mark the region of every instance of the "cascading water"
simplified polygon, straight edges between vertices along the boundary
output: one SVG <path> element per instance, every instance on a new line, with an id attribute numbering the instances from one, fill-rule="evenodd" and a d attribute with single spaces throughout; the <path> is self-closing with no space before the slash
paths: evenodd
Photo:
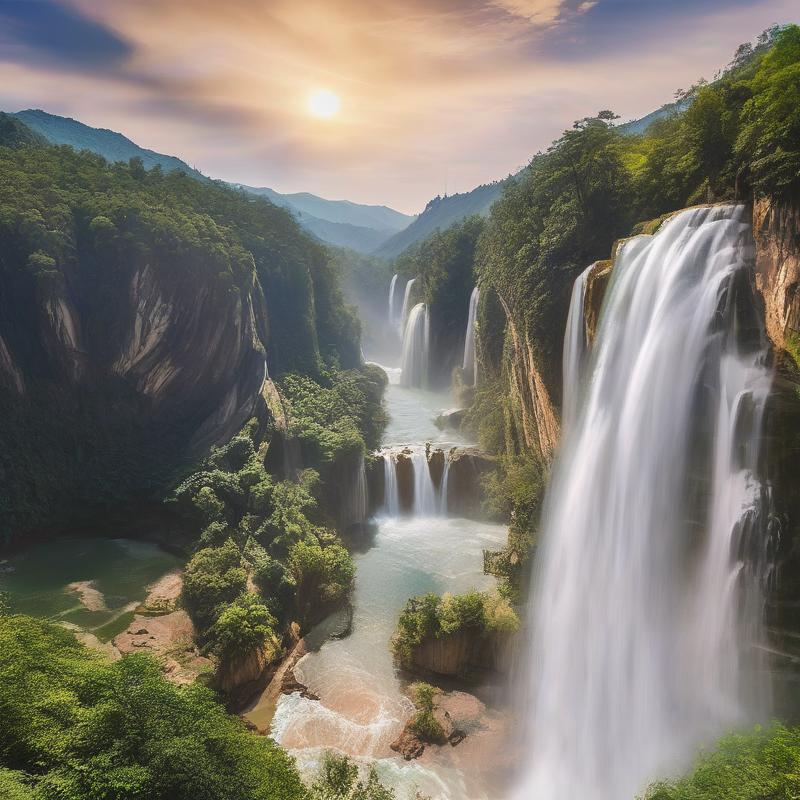
<path id="1" fill-rule="evenodd" d="M 562 414 L 564 427 L 570 429 L 578 409 L 582 369 L 587 353 L 587 343 L 583 312 L 587 277 L 594 265 L 592 265 L 582 272 L 574 282 L 566 327 L 563 354 L 563 389 Z"/>
<path id="2" fill-rule="evenodd" d="M 529 758 L 514 797 L 523 800 L 631 800 L 653 778 L 686 767 L 700 744 L 714 739 L 730 727 L 745 724 L 765 711 L 764 674 L 756 668 L 761 629 L 764 540 L 747 540 L 763 492 L 756 476 L 762 411 L 771 383 L 760 326 L 754 312 L 746 273 L 753 256 L 752 235 L 741 206 L 689 209 L 668 220 L 655 236 L 634 237 L 620 247 L 578 410 L 567 426 L 546 505 L 543 536 L 530 611 L 533 622 L 526 701 Z"/>
<path id="3" fill-rule="evenodd" d="M 473 386 L 477 384 L 477 361 L 475 349 L 475 332 L 477 313 L 477 309 L 479 298 L 479 288 L 476 286 L 471 293 L 469 305 L 468 320 L 466 329 L 463 362 L 463 371 L 465 375 L 471 377 Z"/>
<path id="4" fill-rule="evenodd" d="M 400 316 L 398 320 L 400 334 L 403 335 L 405 330 L 410 311 L 412 307 L 411 302 L 413 288 L 416 282 L 417 278 L 412 278 L 406 282 Z"/>
<path id="5" fill-rule="evenodd" d="M 396 301 L 395 297 L 396 293 L 396 286 L 398 279 L 398 274 L 394 273 L 390 284 L 388 302 L 389 323 L 392 328 L 397 327 L 396 308 Z"/>
<path id="6" fill-rule="evenodd" d="M 348 525 L 357 525 L 366 521 L 368 513 L 368 490 L 364 457 L 361 456 L 354 472 L 352 480 L 344 506 L 344 522 Z"/>
<path id="7" fill-rule="evenodd" d="M 448 488 L 450 465 L 451 461 L 449 452 L 445 451 L 443 469 L 441 481 L 439 489 L 439 514 L 443 516 L 447 516 L 449 510 L 448 503 Z"/>
<path id="8" fill-rule="evenodd" d="M 428 459 L 427 448 L 423 447 L 414 449 L 411 458 L 414 475 L 413 515 L 418 516 L 434 516 L 441 510 L 437 491 L 432 479 Z"/>
<path id="9" fill-rule="evenodd" d="M 403 340 L 401 370 L 401 385 L 405 387 L 426 388 L 428 381 L 429 325 L 429 316 L 426 304 L 420 302 L 411 310 L 405 328 Z"/>
<path id="10" fill-rule="evenodd" d="M 395 457 L 393 453 L 387 450 L 383 453 L 384 471 L 384 499 L 383 512 L 386 516 L 393 517 L 397 517 L 400 513 L 399 490 L 397 479 Z"/>

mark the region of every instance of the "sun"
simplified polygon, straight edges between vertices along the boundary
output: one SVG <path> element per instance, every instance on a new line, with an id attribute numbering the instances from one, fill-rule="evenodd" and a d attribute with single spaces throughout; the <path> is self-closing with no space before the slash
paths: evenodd
<path id="1" fill-rule="evenodd" d="M 341 104 L 338 95 L 330 90 L 322 89 L 313 92 L 308 99 L 308 109 L 312 116 L 322 119 L 331 119 L 339 112 Z"/>

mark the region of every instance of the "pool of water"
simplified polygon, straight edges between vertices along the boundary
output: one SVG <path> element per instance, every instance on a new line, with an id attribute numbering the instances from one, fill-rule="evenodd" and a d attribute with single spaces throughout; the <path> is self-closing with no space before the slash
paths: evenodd
<path id="1" fill-rule="evenodd" d="M 8 559 L 7 570 L 0 574 L 0 591 L 7 592 L 15 612 L 74 624 L 93 633 L 104 642 L 111 639 L 128 625 L 138 604 L 144 599 L 149 585 L 180 564 L 179 559 L 152 544 L 122 539 L 84 538 L 66 538 L 45 542 Z"/>

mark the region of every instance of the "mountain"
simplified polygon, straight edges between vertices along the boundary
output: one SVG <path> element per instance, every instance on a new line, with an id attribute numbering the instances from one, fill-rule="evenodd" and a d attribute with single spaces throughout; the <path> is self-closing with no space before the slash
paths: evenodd
<path id="1" fill-rule="evenodd" d="M 370 252 L 407 226 L 414 218 L 384 206 L 363 205 L 343 200 L 332 201 L 307 193 L 282 194 L 264 186 L 259 188 L 235 184 L 239 188 L 249 193 L 266 198 L 291 212 L 305 229 L 323 242 L 356 250 L 363 253 Z M 201 181 L 211 181 L 209 178 L 177 157 L 166 155 L 141 147 L 120 133 L 108 129 L 94 128 L 73 119 L 51 114 L 41 110 L 29 109 L 10 115 L 22 121 L 32 130 L 53 144 L 68 145 L 77 150 L 86 150 L 99 154 L 111 162 L 128 161 L 132 158 L 140 158 L 147 170 L 159 166 L 166 172 L 179 170 Z"/>
<path id="2" fill-rule="evenodd" d="M 165 172 L 179 170 L 201 180 L 209 180 L 206 176 L 176 157 L 161 154 L 141 147 L 120 133 L 107 129 L 93 128 L 73 119 L 50 114 L 44 111 L 28 109 L 12 115 L 24 122 L 27 126 L 53 144 L 68 145 L 77 150 L 86 150 L 102 155 L 108 162 L 128 161 L 132 158 L 140 158 L 147 170 L 160 166 Z"/>
<path id="3" fill-rule="evenodd" d="M 423 212 L 406 228 L 393 236 L 375 250 L 374 254 L 380 257 L 390 259 L 398 255 L 410 246 L 426 238 L 437 230 L 443 230 L 469 216 L 477 214 L 486 215 L 494 202 L 499 198 L 508 182 L 515 179 L 513 175 L 504 180 L 479 186 L 472 191 L 443 197 L 438 196 L 429 202 Z"/>
<path id="4" fill-rule="evenodd" d="M 345 200 L 330 200 L 308 193 L 281 194 L 270 188 L 236 185 L 242 190 L 264 197 L 292 212 L 300 224 L 320 239 L 333 245 L 350 248 L 362 253 L 370 253 L 414 221 L 415 217 L 403 214 L 385 206 L 355 204 Z"/>

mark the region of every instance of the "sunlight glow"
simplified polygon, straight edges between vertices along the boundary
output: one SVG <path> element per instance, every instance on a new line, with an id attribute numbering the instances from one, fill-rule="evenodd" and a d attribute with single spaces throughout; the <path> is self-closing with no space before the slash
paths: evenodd
<path id="1" fill-rule="evenodd" d="M 316 90 L 308 97 L 308 110 L 315 117 L 323 119 L 329 119 L 336 115 L 340 109 L 340 99 L 335 93 L 329 90 Z"/>

